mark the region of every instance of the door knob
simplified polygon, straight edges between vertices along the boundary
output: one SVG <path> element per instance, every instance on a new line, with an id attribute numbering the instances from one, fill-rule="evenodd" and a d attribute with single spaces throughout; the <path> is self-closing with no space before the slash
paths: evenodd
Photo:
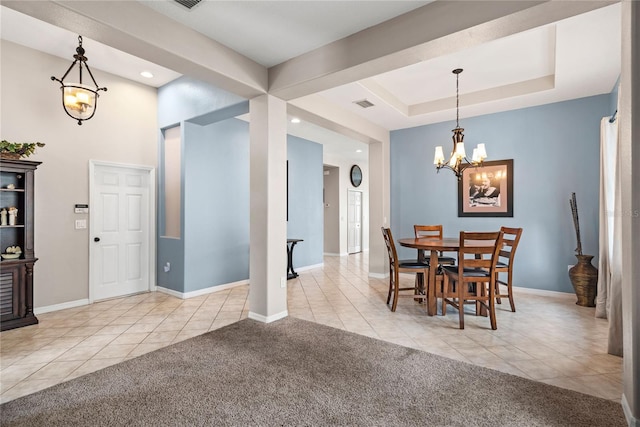
<path id="1" fill-rule="evenodd" d="M 94 240 L 94 242 L 99 242 L 100 240 L 100 238 L 99 237 L 95 237 Z"/>

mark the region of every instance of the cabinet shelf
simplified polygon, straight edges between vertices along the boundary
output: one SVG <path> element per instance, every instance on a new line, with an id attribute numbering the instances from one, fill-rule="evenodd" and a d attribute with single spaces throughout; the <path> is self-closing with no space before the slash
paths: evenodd
<path id="1" fill-rule="evenodd" d="M 0 229 L 19 228 L 23 228 L 26 226 L 22 224 L 18 224 L 16 225 L 10 225 L 0 226 Z"/>
<path id="2" fill-rule="evenodd" d="M 16 192 L 23 193 L 26 191 L 23 189 L 17 189 L 19 188 L 14 189 L 0 188 L 0 192 Z"/>

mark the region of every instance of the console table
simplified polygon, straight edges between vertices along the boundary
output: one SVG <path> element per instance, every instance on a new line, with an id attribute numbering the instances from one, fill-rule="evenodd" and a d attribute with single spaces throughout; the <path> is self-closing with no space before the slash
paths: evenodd
<path id="1" fill-rule="evenodd" d="M 293 249 L 297 243 L 303 241 L 303 239 L 287 239 L 287 255 L 288 259 L 287 272 L 287 280 L 292 279 L 298 277 L 298 273 L 296 273 L 293 267 Z"/>

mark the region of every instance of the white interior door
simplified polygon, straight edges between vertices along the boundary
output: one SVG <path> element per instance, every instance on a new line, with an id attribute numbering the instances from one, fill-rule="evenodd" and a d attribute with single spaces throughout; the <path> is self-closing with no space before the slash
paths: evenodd
<path id="1" fill-rule="evenodd" d="M 150 169 L 118 165 L 100 164 L 92 164 L 92 174 L 90 212 L 90 301 L 121 296 L 150 290 L 151 252 L 150 236 L 153 229 L 152 210 L 150 202 L 152 185 Z"/>
<path id="2" fill-rule="evenodd" d="M 361 252 L 362 248 L 362 191 L 348 190 L 348 254 Z"/>

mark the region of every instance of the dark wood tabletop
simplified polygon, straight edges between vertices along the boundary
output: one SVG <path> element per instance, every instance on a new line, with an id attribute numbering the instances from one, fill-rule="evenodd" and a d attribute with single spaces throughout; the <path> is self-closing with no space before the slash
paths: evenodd
<path id="1" fill-rule="evenodd" d="M 434 251 L 457 251 L 460 246 L 460 241 L 458 237 L 450 237 L 441 239 L 425 238 L 418 238 L 413 237 L 409 238 L 402 238 L 397 241 L 402 246 L 416 249 L 420 249 Z M 467 246 L 472 247 L 480 247 L 493 246 L 494 242 L 478 240 L 479 241 L 467 241 Z"/>

